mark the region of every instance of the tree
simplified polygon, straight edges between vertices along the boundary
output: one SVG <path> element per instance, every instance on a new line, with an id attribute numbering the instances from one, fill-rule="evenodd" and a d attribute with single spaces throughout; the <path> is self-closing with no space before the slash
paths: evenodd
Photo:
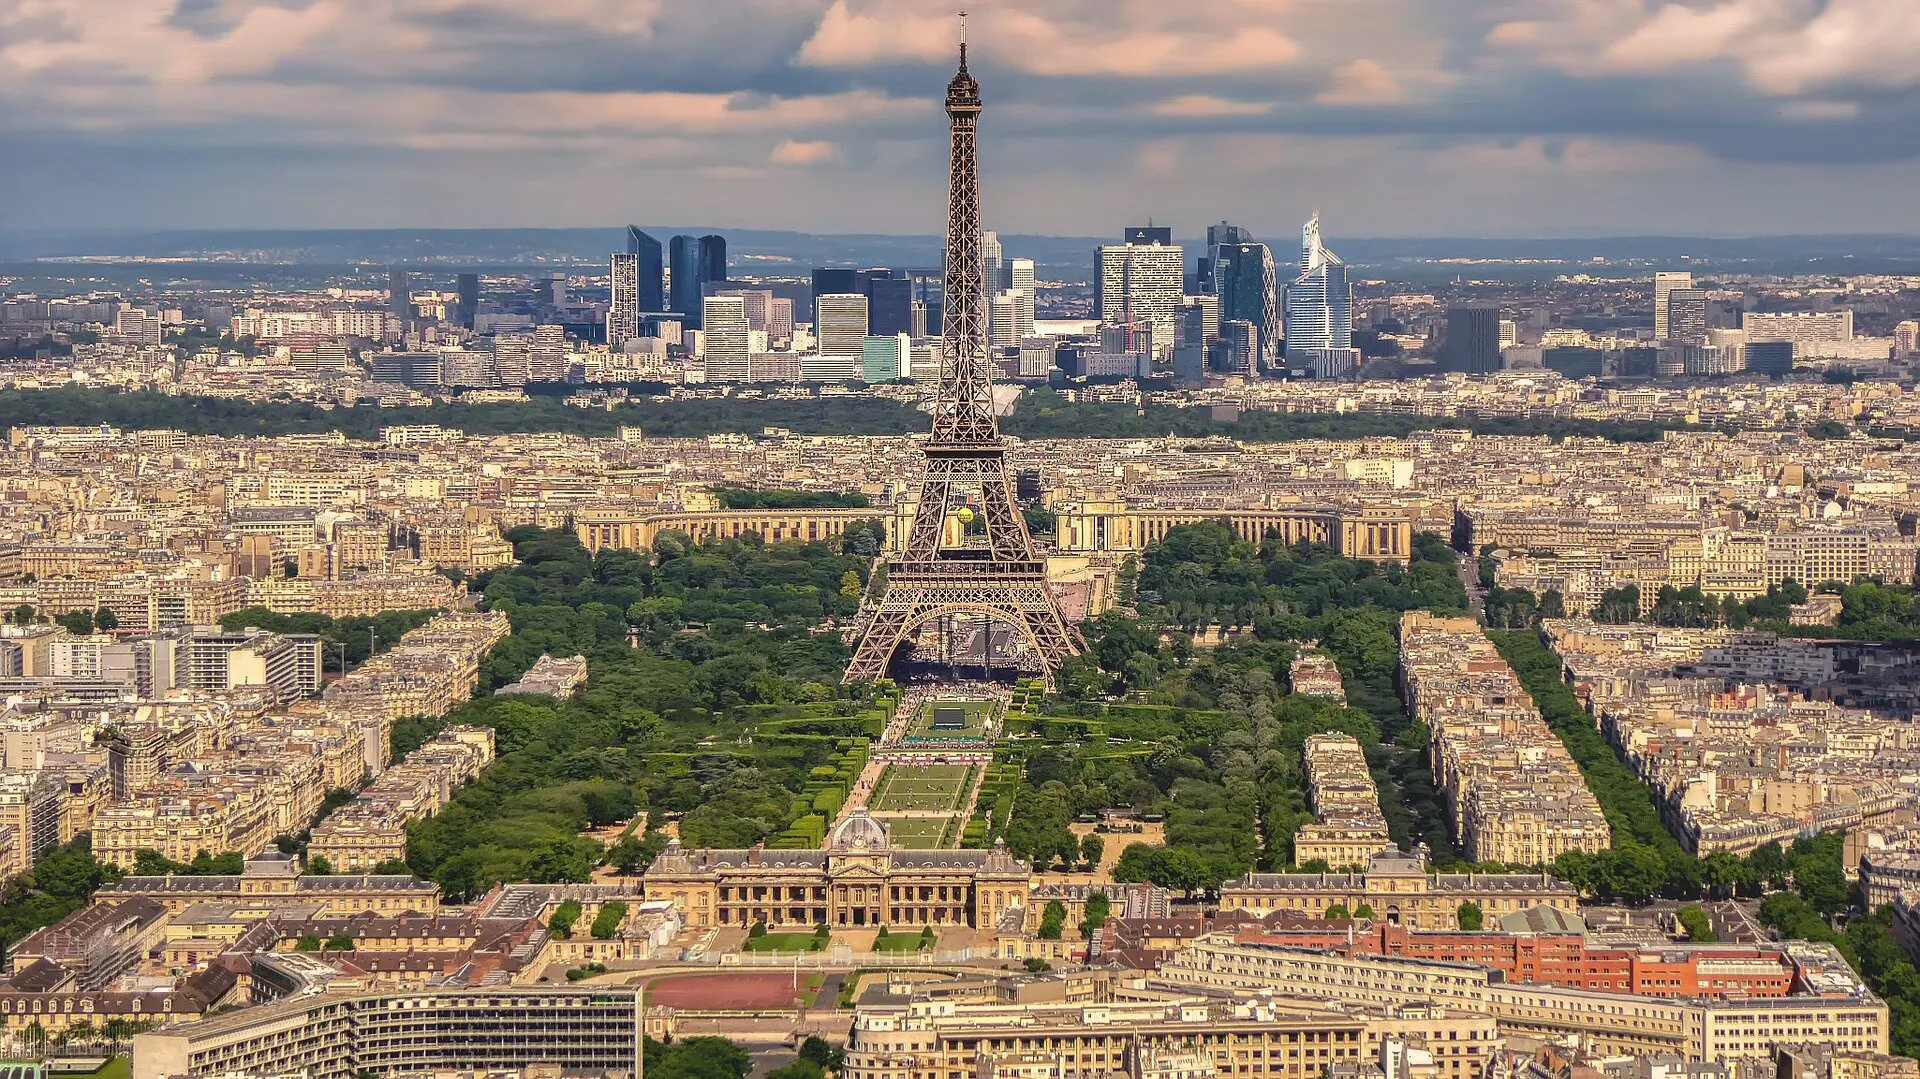
<path id="1" fill-rule="evenodd" d="M 1355 907 L 1352 915 L 1355 920 L 1371 920 L 1375 917 L 1375 913 L 1371 905 L 1364 902 Z"/>
<path id="2" fill-rule="evenodd" d="M 322 942 L 318 936 L 313 934 L 306 934 L 299 937 L 295 945 L 295 950 L 299 952 L 317 952 L 321 950 Z"/>
<path id="3" fill-rule="evenodd" d="M 765 923 L 757 920 L 751 927 L 748 935 L 749 939 L 759 939 L 765 937 L 768 931 Z M 879 934 L 883 939 L 886 932 L 883 926 Z"/>
<path id="4" fill-rule="evenodd" d="M 1710 919 L 1698 904 L 1684 904 L 1676 912 L 1676 918 L 1689 941 L 1696 943 L 1714 943 L 1718 941 L 1717 935 L 1712 928 Z"/>
<path id="5" fill-rule="evenodd" d="M 1795 890 L 1808 904 L 1823 915 L 1830 917 L 1846 910 L 1850 903 L 1850 886 L 1838 864 L 1817 863 L 1797 865 L 1793 873 Z"/>
<path id="6" fill-rule="evenodd" d="M 1458 927 L 1464 931 L 1477 931 L 1482 929 L 1484 922 L 1484 914 L 1482 909 L 1478 904 L 1471 901 L 1461 902 L 1456 912 Z"/>
<path id="7" fill-rule="evenodd" d="M 1329 906 L 1324 913 L 1324 919 L 1331 921 L 1348 920 L 1352 915 L 1344 903 L 1336 903 Z"/>
<path id="8" fill-rule="evenodd" d="M 306 872 L 313 875 L 331 875 L 335 872 L 329 859 L 321 855 L 313 855 L 308 858 Z"/>
<path id="9" fill-rule="evenodd" d="M 338 933 L 326 940 L 325 951 L 349 951 L 354 949 L 354 943 L 351 937 L 343 933 Z"/>
<path id="10" fill-rule="evenodd" d="M 1102 927 L 1111 915 L 1111 900 L 1104 892 L 1096 891 L 1088 895 L 1085 905 L 1085 919 L 1095 929 Z"/>
<path id="11" fill-rule="evenodd" d="M 561 902 L 550 915 L 547 928 L 556 937 L 562 939 L 570 939 L 572 930 L 582 913 L 582 906 L 578 900 L 568 899 Z"/>
<path id="12" fill-rule="evenodd" d="M 36 618 L 35 608 L 27 604 L 19 604 L 11 613 L 9 617 L 12 623 L 18 625 L 25 625 L 32 624 Z"/>
<path id="13" fill-rule="evenodd" d="M 1104 838 L 1096 833 L 1089 833 L 1080 839 L 1079 845 L 1080 851 L 1080 861 L 1088 866 L 1097 868 L 1104 856 L 1105 844 Z"/>
<path id="14" fill-rule="evenodd" d="M 624 921 L 628 912 L 628 904 L 620 901 L 613 901 L 605 904 L 598 912 L 590 927 L 590 934 L 593 939 L 604 940 L 613 939 Z"/>
<path id="15" fill-rule="evenodd" d="M 919 946 L 920 950 L 931 950 L 937 939 L 935 931 L 931 925 L 923 927 L 920 937 L 920 942 Z"/>
<path id="16" fill-rule="evenodd" d="M 1037 934 L 1040 940 L 1062 940 L 1064 924 L 1067 914 L 1065 906 L 1058 900 L 1050 900 L 1043 910 L 1043 915 Z"/>
<path id="17" fill-rule="evenodd" d="M 1562 619 L 1567 617 L 1564 596 L 1558 590 L 1550 589 L 1541 594 L 1539 612 L 1542 619 Z"/>
<path id="18" fill-rule="evenodd" d="M 1610 589 L 1603 593 L 1594 611 L 1595 620 L 1602 623 L 1623 624 L 1635 621 L 1640 617 L 1640 591 L 1637 585 L 1628 585 L 1622 588 Z"/>
<path id="19" fill-rule="evenodd" d="M 844 1050 L 835 1047 L 824 1039 L 810 1034 L 802 1043 L 798 1051 L 798 1058 L 816 1065 L 824 1070 L 837 1072 L 842 1069 Z"/>
<path id="20" fill-rule="evenodd" d="M 1050 964 L 1046 959 L 1039 957 L 1028 957 L 1023 964 L 1024 968 L 1030 973 L 1046 973 L 1052 969 Z"/>
<path id="21" fill-rule="evenodd" d="M 76 636 L 87 636 L 92 634 L 95 628 L 92 611 L 83 610 L 75 610 L 59 616 L 58 623 L 70 633 Z"/>
<path id="22" fill-rule="evenodd" d="M 94 623 L 100 631 L 111 631 L 117 629 L 119 625 L 117 615 L 110 607 L 99 607 L 94 614 Z"/>

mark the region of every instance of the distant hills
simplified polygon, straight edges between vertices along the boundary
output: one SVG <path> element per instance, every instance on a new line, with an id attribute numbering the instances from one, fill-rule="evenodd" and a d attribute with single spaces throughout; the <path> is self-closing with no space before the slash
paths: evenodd
<path id="1" fill-rule="evenodd" d="M 302 266 L 411 265 L 426 267 L 532 268 L 544 265 L 599 264 L 622 243 L 620 226 L 602 228 L 526 229 L 225 229 L 106 232 L 62 230 L 0 230 L 0 264 L 55 260 L 163 259 L 194 263 L 232 261 Z M 1788 236 L 1740 238 L 1632 237 L 1509 239 L 1467 238 L 1344 238 L 1333 234 L 1329 244 L 1350 264 L 1396 278 L 1531 277 L 1579 271 L 1588 263 L 1602 273 L 1634 268 L 1695 266 L 1739 272 L 1920 273 L 1920 238 L 1882 235 Z M 663 240 L 676 233 L 721 233 L 728 238 L 730 261 L 738 274 L 803 275 L 814 265 L 925 267 L 938 265 L 943 240 L 935 235 L 826 234 L 732 228 L 720 225 L 641 226 Z M 1097 244 L 1117 241 L 1115 237 L 1002 235 L 1007 254 L 1034 258 L 1043 277 L 1085 279 Z M 1292 260 L 1294 236 L 1263 236 L 1283 264 Z M 1201 239 L 1183 239 L 1191 257 L 1199 253 Z"/>

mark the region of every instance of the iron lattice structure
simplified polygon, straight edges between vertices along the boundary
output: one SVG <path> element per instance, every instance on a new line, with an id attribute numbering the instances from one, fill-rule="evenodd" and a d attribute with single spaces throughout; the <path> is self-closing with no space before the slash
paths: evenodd
<path id="1" fill-rule="evenodd" d="M 896 649 L 924 624 L 947 617 L 983 617 L 1011 625 L 1038 659 L 1048 681 L 1062 662 L 1082 649 L 1078 638 L 1065 624 L 1015 500 L 995 416 L 983 323 L 984 296 L 980 242 L 981 226 L 975 131 L 982 106 L 977 81 L 968 70 L 963 42 L 958 71 L 949 84 L 945 108 L 950 119 L 951 146 L 941 370 L 930 434 L 925 444 L 925 477 L 903 555 L 889 563 L 885 592 L 874 607 L 843 681 L 870 681 L 883 677 Z M 944 542 L 948 518 L 971 492 L 977 493 L 985 531 L 985 546 L 949 547 Z"/>

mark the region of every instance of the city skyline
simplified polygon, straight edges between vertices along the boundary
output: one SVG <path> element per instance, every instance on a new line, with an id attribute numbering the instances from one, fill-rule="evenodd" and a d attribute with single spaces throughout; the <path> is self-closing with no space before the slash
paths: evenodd
<path id="1" fill-rule="evenodd" d="M 1356 235 L 1675 233 L 1722 235 L 1920 230 L 1920 212 L 1904 197 L 1919 48 L 1892 0 L 1853 0 L 1820 6 L 1725 0 L 1697 8 L 1394 0 L 1299 11 L 1282 4 L 1208 3 L 1170 14 L 1146 4 L 1056 3 L 979 5 L 973 23 L 981 64 L 999 96 L 985 138 L 986 222 L 1002 231 L 1104 234 L 1115 220 L 1233 218 L 1262 235 L 1280 235 L 1316 206 Z M 0 92 L 16 102 L 2 130 L 20 152 L 0 180 L 7 227 L 573 225 L 624 218 L 721 220 L 740 226 L 916 234 L 936 218 L 941 146 L 924 131 L 935 104 L 926 88 L 953 38 L 952 11 L 927 2 L 630 5 L 584 0 L 531 8 L 490 0 L 395 11 L 353 0 L 319 0 L 300 9 L 226 1 L 170 5 L 128 0 L 119 19 L 88 18 L 70 1 L 0 17 Z"/>

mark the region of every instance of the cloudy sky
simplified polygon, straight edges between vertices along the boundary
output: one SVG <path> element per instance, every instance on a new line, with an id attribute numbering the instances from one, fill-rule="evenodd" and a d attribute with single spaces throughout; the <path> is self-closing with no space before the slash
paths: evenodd
<path id="1" fill-rule="evenodd" d="M 966 6 L 988 109 L 982 123 L 987 224 L 1009 232 L 1101 235 L 1150 216 L 1186 235 L 1222 217 L 1280 236 L 1317 207 L 1334 235 L 1920 232 L 1920 0 L 0 0 L 0 227 L 401 226 L 545 226 L 680 222 L 825 231 L 936 232 L 941 222 L 945 130 L 935 103 L 952 63 L 956 8 Z"/>

